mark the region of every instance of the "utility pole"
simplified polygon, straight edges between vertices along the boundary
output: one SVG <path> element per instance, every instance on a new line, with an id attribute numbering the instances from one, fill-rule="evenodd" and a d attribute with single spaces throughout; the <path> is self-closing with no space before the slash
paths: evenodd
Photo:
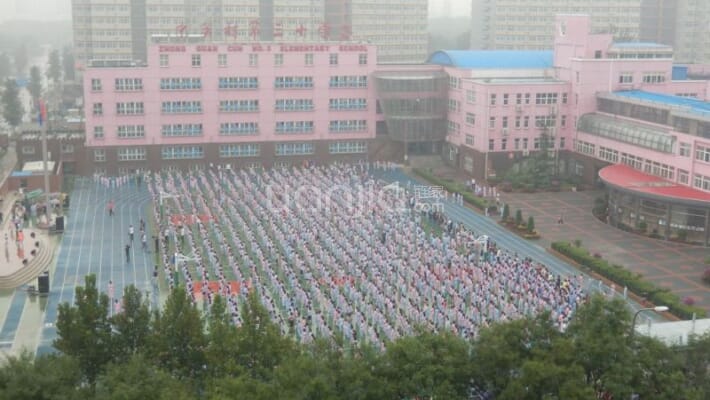
<path id="1" fill-rule="evenodd" d="M 47 219 L 47 224 L 49 225 L 51 221 L 50 189 L 49 180 L 48 162 L 47 139 L 47 114 L 46 105 L 43 100 L 39 100 L 39 120 L 41 131 L 43 165 L 44 188 L 45 192 L 45 212 Z"/>

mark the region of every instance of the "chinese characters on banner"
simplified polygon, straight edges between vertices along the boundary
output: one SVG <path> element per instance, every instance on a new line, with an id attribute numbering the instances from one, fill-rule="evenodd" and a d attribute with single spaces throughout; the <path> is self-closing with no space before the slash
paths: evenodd
<path id="1" fill-rule="evenodd" d="M 323 40 L 333 40 L 348 41 L 352 39 L 352 27 L 349 25 L 341 25 L 337 31 L 333 32 L 333 28 L 327 22 L 323 22 L 318 26 L 317 31 L 318 37 Z M 260 40 L 261 28 L 261 22 L 257 19 L 249 20 L 248 29 L 248 34 L 252 41 Z M 236 23 L 231 22 L 223 26 L 223 35 L 225 39 L 237 40 L 239 37 L 238 27 Z M 275 21 L 273 25 L 273 40 L 282 40 L 286 35 L 286 30 L 283 21 Z M 200 32 L 205 40 L 211 40 L 213 35 L 213 28 L 209 23 L 205 23 L 200 26 Z M 292 30 L 297 38 L 306 38 L 308 29 L 304 24 L 300 24 Z M 181 37 L 187 37 L 189 29 L 188 24 L 180 24 L 175 27 L 176 34 Z"/>

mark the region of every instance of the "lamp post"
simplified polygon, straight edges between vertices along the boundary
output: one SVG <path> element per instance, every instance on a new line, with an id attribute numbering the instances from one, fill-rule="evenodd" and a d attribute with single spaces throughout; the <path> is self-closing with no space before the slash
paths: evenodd
<path id="1" fill-rule="evenodd" d="M 636 320 L 638 316 L 641 312 L 648 311 L 660 312 L 664 312 L 669 310 L 669 307 L 665 306 L 655 306 L 655 307 L 639 309 L 634 315 L 632 322 L 631 330 L 630 333 L 630 337 L 633 337 L 635 332 Z"/>

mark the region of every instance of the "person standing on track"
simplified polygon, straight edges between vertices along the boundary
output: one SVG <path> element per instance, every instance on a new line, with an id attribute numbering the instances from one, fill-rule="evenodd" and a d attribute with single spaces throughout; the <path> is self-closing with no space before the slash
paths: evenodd
<path id="1" fill-rule="evenodd" d="M 147 243 L 147 236 L 145 232 L 143 232 L 142 235 L 141 240 L 142 244 L 142 248 L 144 252 L 148 253 L 149 251 Z"/>
<path id="2" fill-rule="evenodd" d="M 132 244 L 134 240 L 134 228 L 132 224 L 131 224 L 128 231 L 129 239 L 131 243 Z"/>
<path id="3" fill-rule="evenodd" d="M 131 246 L 130 244 L 126 244 L 125 247 L 126 264 L 130 263 L 130 252 Z"/>
<path id="4" fill-rule="evenodd" d="M 114 214 L 114 201 L 112 200 L 111 199 L 108 203 L 107 207 L 109 216 L 113 216 Z"/>

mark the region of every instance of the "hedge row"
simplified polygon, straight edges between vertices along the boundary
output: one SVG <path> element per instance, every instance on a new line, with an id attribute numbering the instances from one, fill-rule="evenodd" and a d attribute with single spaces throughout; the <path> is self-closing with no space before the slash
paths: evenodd
<path id="1" fill-rule="evenodd" d="M 661 288 L 649 281 L 644 280 L 641 274 L 634 273 L 617 264 L 611 264 L 607 261 L 601 258 L 595 257 L 589 253 L 585 248 L 573 246 L 570 242 L 559 241 L 551 243 L 552 248 L 560 253 L 589 268 L 599 274 L 612 281 L 618 285 L 627 287 L 631 291 L 641 296 L 646 298 L 654 304 L 668 306 L 671 313 L 683 319 L 691 319 L 694 312 L 698 318 L 706 317 L 706 311 L 701 308 L 684 304 L 677 295 L 673 294 L 667 288 Z"/>
<path id="2" fill-rule="evenodd" d="M 462 195 L 464 200 L 479 209 L 484 210 L 489 205 L 486 200 L 477 196 L 466 188 L 466 186 L 462 184 L 440 178 L 426 170 L 417 168 L 413 168 L 413 173 L 435 185 L 440 186 L 452 193 L 458 193 Z"/>

